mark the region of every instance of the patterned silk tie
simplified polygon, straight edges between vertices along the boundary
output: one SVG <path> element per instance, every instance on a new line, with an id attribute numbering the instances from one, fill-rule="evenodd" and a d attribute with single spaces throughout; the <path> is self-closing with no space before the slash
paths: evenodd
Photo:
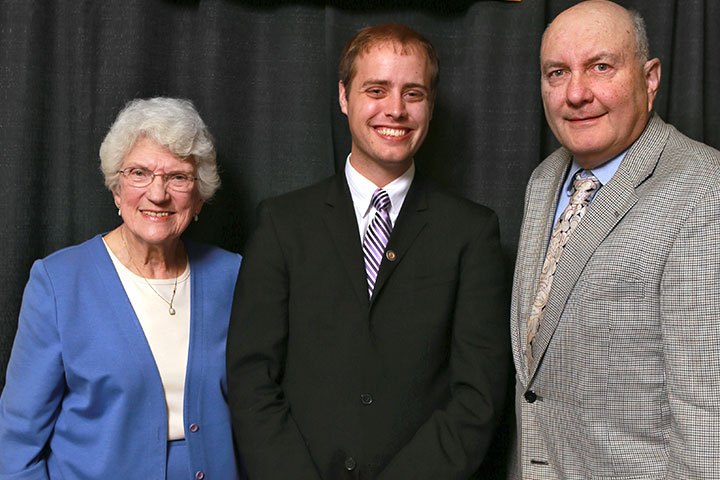
<path id="1" fill-rule="evenodd" d="M 526 353 L 528 366 L 532 363 L 534 342 L 543 316 L 543 311 L 547 303 L 556 267 L 566 244 L 570 236 L 577 226 L 584 215 L 587 207 L 600 186 L 599 182 L 596 177 L 592 175 L 581 178 L 582 170 L 575 175 L 570 201 L 568 205 L 561 214 L 553 230 L 543 265 L 530 315 L 527 324 L 527 348 Z"/>
<path id="2" fill-rule="evenodd" d="M 366 232 L 363 244 L 363 248 L 368 285 L 369 295 L 371 298 L 382 257 L 388 242 L 392 228 L 389 212 L 391 204 L 388 194 L 383 189 L 377 189 L 374 193 L 371 199 L 372 206 L 376 209 L 376 213 L 369 226 Z"/>

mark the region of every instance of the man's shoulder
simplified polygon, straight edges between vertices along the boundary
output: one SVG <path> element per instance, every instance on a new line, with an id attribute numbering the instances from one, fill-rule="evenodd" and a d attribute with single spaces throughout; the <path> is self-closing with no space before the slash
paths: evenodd
<path id="1" fill-rule="evenodd" d="M 413 182 L 417 184 L 410 188 L 416 188 L 425 193 L 430 211 L 438 215 L 459 218 L 463 221 L 469 219 L 484 219 L 496 216 L 495 212 L 489 207 L 461 196 L 456 193 L 441 186 L 421 175 L 417 175 Z"/>
<path id="2" fill-rule="evenodd" d="M 572 155 L 566 148 L 561 146 L 544 158 L 533 170 L 531 175 L 531 179 L 550 174 L 557 176 L 558 172 L 564 174 L 572 161 Z"/>
<path id="3" fill-rule="evenodd" d="M 532 171 L 527 178 L 525 193 L 525 198 L 526 202 L 525 207 L 527 211 L 529 197 L 532 193 L 535 203 L 540 198 L 545 199 L 542 201 L 555 201 L 555 197 L 550 193 L 559 189 L 560 183 L 565 177 L 567 171 L 572 161 L 572 156 L 566 148 L 560 147 L 542 160 Z M 517 177 L 523 178 L 520 172 L 516 172 Z"/>
<path id="4" fill-rule="evenodd" d="M 676 174 L 680 172 L 688 173 L 706 171 L 714 174 L 720 165 L 720 152 L 709 146 L 688 137 L 682 133 L 673 125 L 663 121 L 658 114 L 653 114 L 642 134 L 629 149 L 628 156 L 632 158 L 634 163 L 639 163 L 639 158 L 650 157 L 649 161 L 658 161 L 661 171 Z"/>
<path id="5" fill-rule="evenodd" d="M 717 150 L 710 146 L 690 138 L 680 132 L 673 126 L 668 124 L 670 131 L 666 147 L 663 154 L 673 160 L 690 168 L 695 168 L 705 170 L 709 169 L 715 173 L 720 167 L 720 151 Z"/>
<path id="6" fill-rule="evenodd" d="M 705 196 L 709 190 L 716 190 L 720 184 L 720 152 L 712 147 L 692 139 L 680 132 L 677 128 L 656 116 L 650 121 L 654 123 L 655 131 L 662 134 L 652 136 L 632 154 L 636 156 L 656 155 L 657 164 L 654 168 L 653 175 L 657 186 L 674 195 L 680 195 L 689 202 L 694 202 Z"/>
<path id="7" fill-rule="evenodd" d="M 305 207 L 309 204 L 325 201 L 331 189 L 335 188 L 341 191 L 342 183 L 342 179 L 337 175 L 333 175 L 308 186 L 295 190 L 265 199 L 261 202 L 261 206 L 275 210 L 289 210 L 293 211 Z"/>

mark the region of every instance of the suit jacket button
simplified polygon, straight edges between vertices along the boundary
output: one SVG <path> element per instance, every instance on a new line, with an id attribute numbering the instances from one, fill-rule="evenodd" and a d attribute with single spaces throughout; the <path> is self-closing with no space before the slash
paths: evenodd
<path id="1" fill-rule="evenodd" d="M 525 391 L 524 396 L 525 400 L 529 403 L 534 403 L 537 399 L 537 395 L 531 390 L 530 390 L 526 392 Z"/>
<path id="2" fill-rule="evenodd" d="M 393 261 L 396 259 L 396 255 L 394 251 L 392 250 L 388 250 L 386 253 L 386 257 L 389 261 Z"/>
<path id="3" fill-rule="evenodd" d="M 365 393 L 363 395 L 362 393 L 360 397 L 362 405 L 369 405 L 373 403 L 373 399 L 372 395 Z"/>
<path id="4" fill-rule="evenodd" d="M 196 424 L 194 423 L 189 426 L 189 428 L 190 432 L 194 433 L 198 431 L 199 430 L 199 426 Z"/>
<path id="5" fill-rule="evenodd" d="M 201 471 L 197 471 L 195 475 L 195 478 L 198 480 L 203 480 L 205 476 L 203 472 Z"/>
<path id="6" fill-rule="evenodd" d="M 357 464 L 354 458 L 350 457 L 349 457 L 345 460 L 344 465 L 347 471 L 352 471 L 356 468 Z"/>

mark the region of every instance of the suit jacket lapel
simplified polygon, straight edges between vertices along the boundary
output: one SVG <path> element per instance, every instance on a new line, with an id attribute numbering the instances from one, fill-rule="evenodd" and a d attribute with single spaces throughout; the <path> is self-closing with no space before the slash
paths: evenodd
<path id="1" fill-rule="evenodd" d="M 426 224 L 427 220 L 425 214 L 428 208 L 427 193 L 427 186 L 421 177 L 416 173 L 395 224 L 380 266 L 373 293 L 371 304 L 378 298 L 384 286 L 396 268 L 401 262 L 405 254 Z M 389 251 L 394 254 L 393 260 L 389 260 L 388 255 Z"/>
<path id="2" fill-rule="evenodd" d="M 534 375 L 559 321 L 568 298 L 590 258 L 600 244 L 610 233 L 615 226 L 637 202 L 636 188 L 651 175 L 656 166 L 670 130 L 657 116 L 653 116 L 639 139 L 631 146 L 616 173 L 609 182 L 600 189 L 583 219 L 566 244 L 565 249 L 556 269 L 547 305 L 545 309 L 537 340 L 537 349 L 530 370 L 530 379 Z"/>
<path id="3" fill-rule="evenodd" d="M 518 314 L 519 324 L 515 333 L 519 356 L 516 360 L 521 364 L 525 364 L 525 359 L 521 352 L 526 344 L 527 322 L 536 291 L 538 281 L 546 253 L 548 242 L 554 221 L 554 215 L 560 188 L 566 172 L 569 166 L 571 157 L 565 150 L 561 150 L 548 157 L 543 163 L 535 178 L 531 183 L 527 198 L 526 210 L 521 237 L 521 242 L 517 260 L 520 267 L 515 280 L 520 304 L 516 306 Z M 527 370 L 518 373 L 524 378 Z"/>
<path id="4" fill-rule="evenodd" d="M 344 169 L 330 182 L 325 202 L 326 208 L 323 214 L 323 218 L 328 228 L 330 236 L 336 248 L 351 285 L 356 294 L 361 305 L 367 307 L 369 303 L 369 298 L 361 240 L 359 237 L 358 226 L 350 192 L 345 178 Z"/>

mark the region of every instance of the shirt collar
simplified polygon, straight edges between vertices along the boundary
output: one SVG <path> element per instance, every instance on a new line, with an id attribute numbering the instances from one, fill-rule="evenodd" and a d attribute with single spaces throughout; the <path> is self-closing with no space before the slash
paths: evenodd
<path id="1" fill-rule="evenodd" d="M 628 150 L 626 149 L 613 159 L 606 162 L 599 166 L 589 170 L 598 180 L 602 186 L 608 183 L 617 171 Z M 568 196 L 571 194 L 573 182 L 575 175 L 578 171 L 585 170 L 579 164 L 575 158 L 574 158 L 564 185 L 564 190 Z"/>
<path id="2" fill-rule="evenodd" d="M 364 217 L 370 213 L 372 207 L 371 202 L 372 195 L 378 188 L 375 184 L 364 176 L 353 167 L 349 161 L 351 154 L 346 158 L 345 171 L 348 184 L 356 211 L 360 217 Z M 414 161 L 410 166 L 402 175 L 383 187 L 390 198 L 391 204 L 390 214 L 397 214 L 400 209 L 414 177 L 415 169 Z"/>

